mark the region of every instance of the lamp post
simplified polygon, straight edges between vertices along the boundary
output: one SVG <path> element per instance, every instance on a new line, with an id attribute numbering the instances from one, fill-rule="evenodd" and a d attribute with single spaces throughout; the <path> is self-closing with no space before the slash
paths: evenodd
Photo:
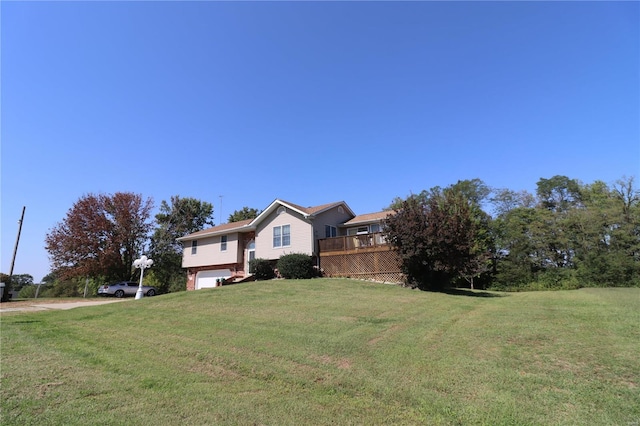
<path id="1" fill-rule="evenodd" d="M 141 273 L 139 285 L 138 289 L 136 293 L 135 300 L 143 298 L 144 296 L 142 288 L 143 277 L 144 273 L 144 269 L 151 267 L 153 263 L 153 259 L 148 259 L 144 254 L 140 258 L 135 260 L 133 264 L 135 267 L 140 269 Z"/>

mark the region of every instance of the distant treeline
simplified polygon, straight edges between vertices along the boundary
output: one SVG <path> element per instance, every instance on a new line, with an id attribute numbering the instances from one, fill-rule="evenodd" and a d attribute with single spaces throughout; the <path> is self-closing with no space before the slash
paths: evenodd
<path id="1" fill-rule="evenodd" d="M 492 189 L 479 179 L 460 181 L 446 188 L 437 187 L 393 202 L 391 208 L 397 212 L 386 221 L 388 238 L 400 252 L 404 270 L 412 284 L 428 289 L 450 286 L 471 286 L 501 290 L 562 289 L 598 286 L 640 286 L 640 192 L 634 185 L 634 178 L 624 177 L 611 185 L 598 180 L 588 185 L 562 175 L 537 181 L 535 194 L 507 189 Z"/>

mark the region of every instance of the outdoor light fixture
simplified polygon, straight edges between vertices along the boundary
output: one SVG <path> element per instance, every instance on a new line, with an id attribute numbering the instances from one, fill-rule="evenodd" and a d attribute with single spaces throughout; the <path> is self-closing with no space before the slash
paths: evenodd
<path id="1" fill-rule="evenodd" d="M 144 254 L 140 258 L 135 260 L 133 264 L 135 267 L 140 269 L 141 271 L 139 286 L 138 290 L 137 290 L 135 298 L 136 300 L 140 299 L 144 297 L 142 286 L 144 271 L 144 269 L 151 267 L 153 263 L 153 259 L 148 259 Z"/>

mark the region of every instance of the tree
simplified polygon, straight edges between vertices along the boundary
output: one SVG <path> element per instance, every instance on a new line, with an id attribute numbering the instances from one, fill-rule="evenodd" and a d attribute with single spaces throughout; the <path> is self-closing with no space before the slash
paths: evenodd
<path id="1" fill-rule="evenodd" d="M 493 206 L 493 211 L 497 218 L 503 217 L 511 211 L 519 207 L 530 208 L 534 208 L 536 201 L 534 195 L 524 190 L 520 191 L 516 191 L 506 188 L 496 189 L 493 191 L 493 195 L 490 199 Z"/>
<path id="2" fill-rule="evenodd" d="M 67 213 L 65 219 L 59 223 L 46 235 L 45 242 L 54 271 L 61 281 L 79 277 L 102 277 L 108 280 L 127 280 L 132 278 L 132 262 L 142 251 L 147 241 L 151 225 L 148 221 L 153 204 L 150 198 L 145 200 L 139 194 L 117 192 L 112 195 L 87 195 L 80 198 Z"/>
<path id="3" fill-rule="evenodd" d="M 427 211 L 427 232 L 434 262 L 434 269 L 445 274 L 449 285 L 454 284 L 461 278 L 468 282 L 474 289 L 474 278 L 489 270 L 491 255 L 489 250 L 488 217 L 479 207 L 474 199 L 469 199 L 454 186 L 445 190 L 438 196 L 431 197 Z"/>
<path id="4" fill-rule="evenodd" d="M 633 178 L 618 180 L 611 189 L 603 182 L 598 181 L 580 188 L 585 208 L 572 211 L 569 218 L 572 229 L 572 245 L 575 256 L 576 270 L 577 276 L 584 285 L 611 286 L 628 286 L 640 284 L 640 198 L 637 190 L 633 185 Z"/>
<path id="5" fill-rule="evenodd" d="M 541 178 L 537 183 L 537 195 L 543 207 L 553 211 L 560 212 L 567 211 L 569 208 L 578 206 L 581 200 L 579 183 L 575 179 L 571 179 L 565 176 L 557 175 L 549 179 Z"/>
<path id="6" fill-rule="evenodd" d="M 482 206 L 489 197 L 492 191 L 481 179 L 476 178 L 469 180 L 460 180 L 455 184 L 448 187 L 447 190 L 460 195 L 465 200 L 469 207 L 472 224 L 471 235 L 473 242 L 470 251 L 470 256 L 467 264 L 464 269 L 460 271 L 461 276 L 469 283 L 472 289 L 474 288 L 474 279 L 485 275 L 491 270 L 495 256 L 495 237 L 492 224 L 491 216 L 482 209 Z"/>
<path id="7" fill-rule="evenodd" d="M 546 262 L 545 269 L 549 271 L 555 268 L 572 268 L 575 254 L 571 246 L 571 234 L 569 218 L 570 213 L 576 209 L 583 207 L 582 196 L 579 181 L 563 176 L 557 175 L 549 179 L 541 178 L 537 183 L 537 193 L 541 208 L 547 212 L 540 212 L 539 219 L 542 219 L 536 223 L 537 227 L 533 229 L 535 237 L 539 240 L 541 261 Z"/>
<path id="8" fill-rule="evenodd" d="M 622 211 L 627 222 L 631 222 L 633 219 L 633 210 L 638 208 L 640 204 L 640 190 L 634 187 L 634 177 L 624 177 L 616 182 L 613 187 L 613 191 L 614 197 L 622 204 Z"/>
<path id="9" fill-rule="evenodd" d="M 14 274 L 11 278 L 12 290 L 19 291 L 25 286 L 34 284 L 34 280 L 32 276 L 28 274 Z"/>
<path id="10" fill-rule="evenodd" d="M 472 201 L 453 186 L 443 190 L 435 188 L 418 196 L 410 196 L 385 221 L 385 233 L 388 240 L 397 251 L 402 262 L 402 268 L 410 283 L 417 285 L 420 289 L 436 289 L 452 285 L 463 279 L 469 282 L 473 289 L 473 279 L 489 269 L 491 256 L 489 251 L 487 215 Z"/>
<path id="11" fill-rule="evenodd" d="M 154 263 L 151 273 L 161 292 L 181 289 L 186 284 L 186 277 L 185 272 L 182 268 L 182 259 L 183 245 L 176 240 L 178 238 L 214 225 L 212 204 L 188 197 L 182 198 L 177 195 L 171 197 L 171 206 L 164 199 L 160 206 L 160 212 L 155 216 L 156 222 L 156 227 L 151 238 L 150 255 Z"/>
<path id="12" fill-rule="evenodd" d="M 494 222 L 497 250 L 497 260 L 495 282 L 496 288 L 518 287 L 527 285 L 534 280 L 536 275 L 544 266 L 540 253 L 542 252 L 536 230 L 540 221 L 539 214 L 542 210 L 536 208 L 520 206 L 500 215 Z"/>
<path id="13" fill-rule="evenodd" d="M 402 271 L 406 277 L 409 284 L 414 285 L 422 289 L 429 289 L 430 280 L 433 270 L 427 243 L 426 203 L 417 196 L 412 195 L 402 201 L 394 200 L 394 214 L 390 215 L 385 219 L 384 230 L 385 237 L 398 253 L 400 258 Z"/>
<path id="14" fill-rule="evenodd" d="M 45 275 L 46 276 L 42 278 L 42 283 L 45 284 L 54 284 L 57 279 L 57 274 L 54 272 L 50 272 L 49 274 Z"/>
<path id="15" fill-rule="evenodd" d="M 544 287 L 560 287 L 563 281 L 571 276 L 574 265 L 575 253 L 572 249 L 569 219 L 571 212 L 583 205 L 579 184 L 575 181 L 564 176 L 555 176 L 549 180 L 541 178 L 537 184 L 538 202 L 527 193 L 504 190 L 497 191 L 492 199 L 497 216 L 494 222 L 494 231 L 497 243 L 496 251 L 497 255 L 496 267 L 495 286 L 499 288 L 510 288 L 527 286 L 536 281 L 543 282 Z"/>
<path id="16" fill-rule="evenodd" d="M 491 192 L 491 190 L 481 179 L 476 178 L 469 180 L 458 180 L 456 184 L 455 183 L 447 188 L 460 194 L 473 205 L 481 206 L 483 202 L 487 199 Z"/>
<path id="17" fill-rule="evenodd" d="M 534 206 L 518 203 L 512 208 L 496 208 L 500 212 L 495 221 L 499 255 L 495 285 L 499 287 L 574 288 L 585 286 L 625 286 L 640 285 L 640 194 L 633 184 L 633 179 L 623 178 L 610 187 L 601 180 L 585 185 L 564 176 L 555 176 L 550 179 L 541 179 L 537 185 L 538 203 Z M 508 206 L 510 200 L 506 197 L 501 197 L 502 206 Z M 499 196 L 509 195 L 505 192 Z"/>
<path id="18" fill-rule="evenodd" d="M 240 210 L 235 211 L 229 216 L 228 221 L 229 223 L 243 221 L 243 220 L 254 219 L 260 214 L 260 211 L 254 208 L 250 208 L 245 206 Z"/>

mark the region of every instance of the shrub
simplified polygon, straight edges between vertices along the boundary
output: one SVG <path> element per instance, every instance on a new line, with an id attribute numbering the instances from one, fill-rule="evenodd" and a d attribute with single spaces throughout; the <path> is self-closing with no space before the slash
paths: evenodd
<path id="1" fill-rule="evenodd" d="M 36 285 L 27 285 L 21 288 L 18 295 L 19 298 L 34 298 L 36 293 L 37 287 Z"/>
<path id="2" fill-rule="evenodd" d="M 313 259 L 309 256 L 304 254 L 290 254 L 280 257 L 277 263 L 277 267 L 280 274 L 283 278 L 290 279 L 304 279 L 313 278 L 316 274 L 313 263 Z"/>
<path id="3" fill-rule="evenodd" d="M 186 291 L 186 279 L 179 277 L 173 277 L 169 284 L 168 291 L 169 293 L 173 293 L 182 291 Z"/>
<path id="4" fill-rule="evenodd" d="M 266 280 L 273 279 L 275 276 L 271 261 L 264 259 L 254 259 L 250 261 L 250 270 L 255 276 L 256 280 Z"/>
<path id="5" fill-rule="evenodd" d="M 77 297 L 82 295 L 84 290 L 84 283 L 80 284 L 80 280 L 70 280 L 68 281 L 57 281 L 51 289 L 50 294 L 51 297 Z M 80 287 L 83 287 L 81 292 Z"/>
<path id="6" fill-rule="evenodd" d="M 181 291 L 186 291 L 186 280 L 187 282 L 186 272 L 170 274 L 159 274 L 152 270 L 147 273 L 146 271 L 143 280 L 143 285 L 153 286 L 157 289 L 159 294 L 171 293 Z"/>

